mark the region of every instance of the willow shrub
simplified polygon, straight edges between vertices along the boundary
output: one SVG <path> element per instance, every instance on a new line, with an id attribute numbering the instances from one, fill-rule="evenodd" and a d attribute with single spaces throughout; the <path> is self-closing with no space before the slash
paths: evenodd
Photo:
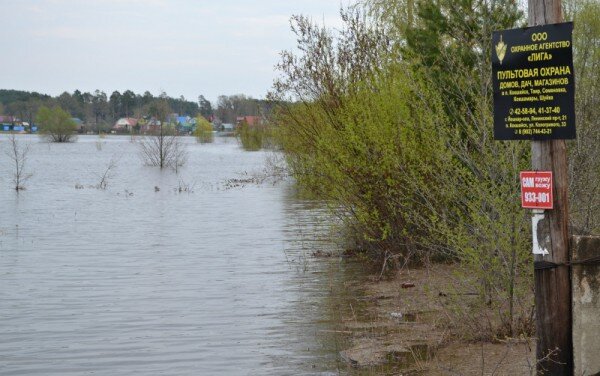
<path id="1" fill-rule="evenodd" d="M 42 105 L 38 111 L 36 118 L 36 122 L 40 125 L 40 135 L 52 142 L 70 142 L 74 141 L 76 137 L 75 133 L 77 128 L 76 124 L 72 119 L 69 113 L 64 110 L 60 107 L 56 106 L 51 109 Z"/>
<path id="2" fill-rule="evenodd" d="M 365 249 L 370 250 L 374 256 L 380 258 L 395 254 L 422 256 L 418 247 L 426 233 L 412 218 L 414 213 L 424 201 L 434 202 L 436 207 L 445 205 L 445 192 L 431 188 L 438 176 L 451 162 L 444 140 L 440 133 L 445 121 L 439 96 L 429 91 L 417 75 L 405 66 L 398 66 L 357 85 L 352 94 L 343 98 L 341 107 L 333 109 L 326 99 L 287 106 L 278 112 L 279 131 L 278 138 L 286 154 L 291 171 L 300 185 L 327 201 Z"/>
<path id="3" fill-rule="evenodd" d="M 249 125 L 246 121 L 242 121 L 238 126 L 236 130 L 236 134 L 244 150 L 249 151 L 257 151 L 265 146 L 269 146 L 271 142 L 271 130 L 269 126 L 262 124 Z"/>
<path id="4" fill-rule="evenodd" d="M 214 140 L 214 136 L 212 124 L 202 116 L 198 116 L 197 121 L 196 128 L 194 132 L 194 136 L 196 137 L 197 142 L 202 143 L 212 143 Z"/>
<path id="5" fill-rule="evenodd" d="M 297 98 L 296 103 L 281 102 L 276 112 L 278 138 L 285 153 L 290 171 L 300 186 L 328 202 L 334 213 L 340 217 L 348 230 L 375 259 L 385 261 L 407 257 L 416 260 L 433 257 L 458 262 L 457 274 L 447 289 L 449 312 L 468 329 L 461 332 L 469 337 L 483 339 L 531 333 L 532 277 L 529 216 L 518 204 L 518 171 L 529 167 L 529 146 L 528 142 L 501 142 L 493 140 L 493 129 L 489 31 L 482 29 L 472 36 L 482 46 L 466 61 L 452 49 L 439 51 L 438 65 L 428 67 L 418 55 L 391 59 L 382 53 L 377 60 L 366 65 L 354 60 L 354 49 L 370 51 L 371 41 L 379 41 L 377 32 L 361 27 L 351 27 L 337 39 L 326 31 L 300 23 L 300 55 L 285 55 L 280 67 L 283 78 L 276 85 L 276 99 Z M 446 72 L 449 80 L 439 80 L 439 72 Z M 452 81 L 451 89 L 443 83 Z"/>
<path id="6" fill-rule="evenodd" d="M 481 85 L 464 83 L 465 95 L 479 98 L 459 123 L 450 124 L 443 109 L 442 96 L 411 67 L 400 64 L 361 84 L 334 109 L 324 100 L 299 103 L 281 108 L 278 113 L 279 129 L 278 137 L 285 152 L 290 170 L 300 185 L 326 201 L 360 243 L 361 248 L 380 261 L 409 256 L 412 261 L 431 257 L 460 262 L 454 285 L 448 287 L 450 306 L 457 322 L 469 324 L 466 336 L 480 340 L 531 332 L 531 270 L 529 217 L 518 205 L 518 170 L 527 168 L 529 147 L 524 143 L 496 142 L 491 137 L 491 97 L 477 92 Z M 465 291 L 473 294 L 473 299 L 465 300 Z"/>

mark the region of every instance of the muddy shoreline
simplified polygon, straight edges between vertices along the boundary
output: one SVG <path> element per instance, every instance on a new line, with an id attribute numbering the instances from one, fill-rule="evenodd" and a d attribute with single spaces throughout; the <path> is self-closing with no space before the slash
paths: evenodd
<path id="1" fill-rule="evenodd" d="M 379 275 L 361 276 L 353 281 L 347 282 L 345 287 L 354 301 L 350 303 L 351 309 L 344 309 L 336 329 L 339 335 L 345 337 L 345 345 L 339 355 L 350 375 L 535 375 L 535 341 L 529 337 L 492 342 L 474 342 L 463 339 L 456 335 L 455 325 L 444 304 L 453 269 L 453 265 L 433 265 L 426 267 L 407 267 L 381 280 Z"/>

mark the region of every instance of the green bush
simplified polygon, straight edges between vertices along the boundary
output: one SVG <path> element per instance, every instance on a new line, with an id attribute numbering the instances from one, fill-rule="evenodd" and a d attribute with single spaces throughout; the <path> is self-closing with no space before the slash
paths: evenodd
<path id="1" fill-rule="evenodd" d="M 214 140 L 214 136 L 212 124 L 202 116 L 198 116 L 197 119 L 196 129 L 194 135 L 199 143 L 212 143 Z"/>
<path id="2" fill-rule="evenodd" d="M 424 86 L 418 75 L 403 66 L 375 77 L 356 88 L 354 94 L 343 99 L 344 105 L 338 110 L 326 112 L 320 103 L 297 104 L 279 113 L 278 138 L 287 156 L 288 163 L 299 184 L 328 201 L 362 243 L 362 247 L 370 249 L 377 256 L 389 252 L 414 253 L 420 237 L 425 235 L 414 223 L 411 214 L 432 191 L 427 189 L 428 180 L 435 172 L 451 162 L 439 129 L 446 121 L 442 111 L 440 98 Z M 441 196 L 434 201 L 444 201 Z"/>
<path id="3" fill-rule="evenodd" d="M 465 31 L 453 24 L 464 19 L 461 13 L 449 13 L 455 30 L 435 30 L 449 35 L 423 33 L 414 50 L 389 50 L 380 30 L 360 23 L 360 17 L 344 17 L 348 25 L 337 41 L 330 33 L 300 19 L 298 27 L 301 56 L 285 55 L 280 67 L 284 78 L 276 83 L 274 97 L 282 103 L 276 111 L 277 137 L 286 155 L 289 169 L 300 185 L 324 200 L 373 258 L 380 261 L 438 259 L 458 261 L 460 265 L 455 288 L 461 292 L 476 292 L 476 298 L 468 311 L 472 316 L 484 311 L 490 313 L 487 328 L 478 327 L 472 337 L 489 339 L 496 335 L 516 335 L 530 330 L 531 288 L 531 267 L 529 219 L 518 203 L 518 172 L 528 166 L 529 148 L 526 143 L 496 142 L 492 136 L 492 103 L 489 41 L 492 30 L 514 21 L 515 17 L 507 17 L 497 21 L 484 10 L 477 17 L 486 18 L 486 28 L 475 29 L 466 24 L 468 44 L 451 33 Z M 380 58 L 373 62 L 361 57 L 361 51 Z M 444 13 L 433 12 L 428 16 L 444 18 Z M 282 101 L 296 98 L 294 104 Z M 420 52 L 432 53 L 423 57 Z"/>
<path id="4" fill-rule="evenodd" d="M 246 121 L 242 121 L 238 126 L 236 130 L 236 134 L 244 150 L 249 151 L 258 151 L 263 147 L 263 143 L 267 140 L 269 131 L 267 126 L 261 124 L 253 125 L 249 125 Z"/>
<path id="5" fill-rule="evenodd" d="M 404 20 L 403 15 L 392 11 L 402 10 L 403 0 L 384 2 L 365 0 L 366 7 L 372 6 L 378 22 L 371 23 L 359 14 L 343 12 L 342 17 L 346 24 L 338 34 L 316 25 L 303 17 L 294 18 L 293 29 L 297 35 L 299 56 L 289 52 L 284 53 L 279 68 L 281 75 L 274 86 L 276 137 L 285 154 L 289 170 L 301 187 L 326 202 L 365 251 L 383 263 L 400 259 L 420 260 L 434 258 L 456 261 L 458 265 L 455 283 L 447 290 L 457 292 L 452 311 L 474 331 L 464 334 L 478 340 L 532 334 L 532 270 L 530 213 L 519 206 L 519 171 L 530 168 L 530 146 L 528 142 L 502 142 L 493 140 L 491 64 L 491 32 L 516 26 L 522 14 L 514 1 L 502 0 L 498 4 L 424 0 L 417 5 L 416 19 L 396 24 L 392 20 Z M 575 71 L 578 76 L 577 113 L 579 139 L 571 143 L 570 165 L 573 224 L 584 233 L 597 232 L 599 227 L 598 172 L 598 77 L 599 5 L 593 2 L 585 2 L 575 11 L 577 26 L 574 36 Z M 474 297 L 465 305 L 464 292 Z"/>
<path id="6" fill-rule="evenodd" d="M 68 113 L 61 108 L 57 106 L 51 109 L 47 107 L 43 106 L 37 112 L 36 121 L 40 126 L 40 134 L 44 136 L 53 142 L 70 142 L 74 140 L 77 126 Z"/>

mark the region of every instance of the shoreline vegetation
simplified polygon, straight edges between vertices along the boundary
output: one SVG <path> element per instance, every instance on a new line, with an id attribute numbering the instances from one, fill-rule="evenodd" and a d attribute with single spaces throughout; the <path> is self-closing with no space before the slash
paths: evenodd
<path id="1" fill-rule="evenodd" d="M 367 285 L 375 291 L 392 283 L 397 294 L 391 299 L 372 299 L 367 303 L 373 311 L 395 300 L 399 310 L 379 314 L 373 333 L 341 325 L 340 333 L 349 332 L 354 344 L 340 355 L 349 364 L 358 368 L 391 363 L 389 358 L 406 357 L 406 353 L 375 349 L 402 345 L 403 336 L 394 334 L 407 324 L 391 320 L 389 314 L 405 315 L 405 304 L 437 305 L 433 316 L 447 321 L 440 327 L 428 322 L 427 314 L 415 316 L 424 318 L 425 330 L 402 333 L 426 340 L 433 335 L 432 347 L 438 355 L 425 363 L 452 361 L 443 355 L 453 347 L 472 368 L 464 370 L 465 374 L 481 374 L 491 364 L 502 365 L 498 344 L 514 344 L 522 356 L 513 363 L 527 366 L 511 374 L 529 374 L 536 369 L 530 358 L 535 328 L 530 216 L 518 202 L 519 172 L 530 168 L 530 143 L 493 141 L 492 85 L 491 80 L 492 32 L 526 25 L 524 10 L 514 1 L 456 3 L 452 1 L 362 0 L 341 10 L 343 25 L 336 29 L 327 28 L 302 15 L 292 17 L 292 28 L 297 40 L 296 49 L 283 52 L 277 68 L 280 73 L 268 98 L 279 104 L 273 111 L 274 136 L 285 155 L 288 171 L 304 194 L 326 201 L 334 217 L 339 220 L 356 259 L 379 270 L 377 280 L 388 274 L 397 278 Z M 565 19 L 576 21 L 573 43 L 575 72 L 578 85 L 576 99 L 578 140 L 569 142 L 571 229 L 575 234 L 598 234 L 600 230 L 599 190 L 596 183 L 600 179 L 599 128 L 596 121 L 600 115 L 600 50 L 600 3 L 592 1 L 565 1 Z M 445 275 L 443 291 L 426 291 L 403 302 L 402 273 Z M 474 354 L 480 354 L 480 363 L 474 365 Z M 430 285 L 420 278 L 415 285 Z"/>

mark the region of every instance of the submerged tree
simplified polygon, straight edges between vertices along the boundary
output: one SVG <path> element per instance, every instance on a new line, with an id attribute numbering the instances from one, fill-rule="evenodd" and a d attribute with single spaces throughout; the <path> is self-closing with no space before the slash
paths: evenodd
<path id="1" fill-rule="evenodd" d="M 196 121 L 197 119 L 196 128 L 194 135 L 199 143 L 209 143 L 213 142 L 214 138 L 213 129 L 212 124 L 202 116 L 197 116 Z"/>
<path id="2" fill-rule="evenodd" d="M 69 142 L 74 141 L 76 128 L 76 124 L 72 119 L 70 115 L 60 107 L 56 106 L 51 109 L 47 107 L 43 106 L 37 112 L 36 121 L 40 126 L 40 133 L 52 142 Z"/>
<path id="3" fill-rule="evenodd" d="M 269 135 L 269 130 L 267 126 L 262 124 L 256 124 L 250 125 L 247 121 L 243 120 L 237 127 L 236 132 L 238 138 L 244 150 L 249 151 L 256 151 L 260 150 L 265 142 Z"/>
<path id="4" fill-rule="evenodd" d="M 184 165 L 187 159 L 187 153 L 183 144 L 175 132 L 173 127 L 161 124 L 159 130 L 148 136 L 146 136 L 140 140 L 141 151 L 146 164 L 163 168 L 170 167 L 177 171 L 180 167 Z"/>
<path id="5" fill-rule="evenodd" d="M 150 107 L 150 113 L 156 120 L 157 124 L 148 136 L 143 137 L 139 143 L 143 159 L 146 164 L 163 168 L 170 167 L 177 171 L 186 162 L 187 154 L 185 147 L 176 133 L 174 126 L 166 122 L 168 116 L 171 111 L 170 107 L 165 99 L 161 98 L 153 103 Z"/>
<path id="6" fill-rule="evenodd" d="M 14 188 L 17 192 L 25 189 L 23 183 L 33 175 L 29 173 L 25 173 L 25 166 L 30 147 L 30 145 L 21 146 L 18 141 L 15 134 L 11 133 L 9 137 L 9 148 L 6 152 L 6 154 L 12 162 L 14 167 L 13 174 L 13 180 Z"/>
<path id="7" fill-rule="evenodd" d="M 98 185 L 97 183 L 96 188 L 103 190 L 104 190 L 108 187 L 109 181 L 113 176 L 113 172 L 114 170 L 117 166 L 118 158 L 114 156 L 113 156 L 104 170 L 100 174 L 96 174 L 99 180 Z"/>

